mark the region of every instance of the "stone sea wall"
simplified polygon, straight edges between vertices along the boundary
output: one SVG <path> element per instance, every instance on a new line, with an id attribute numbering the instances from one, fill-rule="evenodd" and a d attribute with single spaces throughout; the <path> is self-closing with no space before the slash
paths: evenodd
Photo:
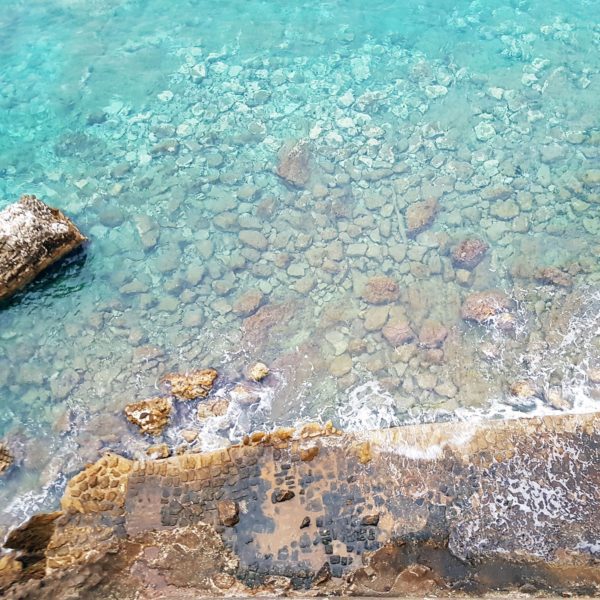
<path id="1" fill-rule="evenodd" d="M 600 418 L 599 414 L 570 415 L 505 421 L 416 425 L 353 435 L 339 431 L 330 424 L 252 434 L 240 444 L 210 453 L 187 453 L 159 460 L 132 460 L 110 453 L 89 465 L 69 482 L 59 512 L 37 516 L 8 536 L 0 563 L 0 585 L 5 598 L 189 598 L 208 595 L 245 595 L 249 593 L 387 595 L 482 593 L 491 590 L 545 591 L 564 595 L 600 592 L 599 552 Z"/>

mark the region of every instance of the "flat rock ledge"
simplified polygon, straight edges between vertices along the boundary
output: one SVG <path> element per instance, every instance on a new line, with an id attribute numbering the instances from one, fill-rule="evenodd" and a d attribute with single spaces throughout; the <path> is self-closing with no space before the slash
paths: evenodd
<path id="1" fill-rule="evenodd" d="M 108 453 L 73 478 L 66 488 L 60 512 L 37 516 L 10 534 L 0 557 L 0 587 L 4 598 L 193 598 L 207 596 L 246 596 L 250 594 L 391 596 L 484 594 L 500 590 L 563 595 L 598 593 L 600 584 L 599 540 L 600 536 L 600 414 L 550 416 L 508 421 L 414 425 L 356 435 L 339 432 L 329 424 L 254 434 L 240 444 L 214 452 L 140 461 Z"/>
<path id="2" fill-rule="evenodd" d="M 0 301 L 9 297 L 32 281 L 36 276 L 55 262 L 82 244 L 86 239 L 72 222 L 60 211 L 47 205 L 33 195 L 23 195 L 19 201 L 0 211 Z"/>

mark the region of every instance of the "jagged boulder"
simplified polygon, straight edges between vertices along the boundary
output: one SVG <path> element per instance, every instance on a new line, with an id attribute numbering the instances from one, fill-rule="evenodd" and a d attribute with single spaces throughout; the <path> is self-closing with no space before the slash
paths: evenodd
<path id="1" fill-rule="evenodd" d="M 25 286 L 41 272 L 58 260 L 82 244 L 86 239 L 72 222 L 60 210 L 50 207 L 33 195 L 24 195 L 18 202 L 10 205 L 0 212 L 0 300 L 7 298 Z"/>
<path id="2" fill-rule="evenodd" d="M 193 400 L 199 398 L 206 398 L 213 387 L 218 375 L 215 369 L 209 368 L 196 370 L 184 373 L 173 373 L 163 376 L 161 381 L 166 384 L 168 389 L 173 396 L 179 400 Z"/>
<path id="3" fill-rule="evenodd" d="M 13 462 L 13 457 L 8 448 L 4 443 L 0 442 L 0 476 L 7 472 Z"/>

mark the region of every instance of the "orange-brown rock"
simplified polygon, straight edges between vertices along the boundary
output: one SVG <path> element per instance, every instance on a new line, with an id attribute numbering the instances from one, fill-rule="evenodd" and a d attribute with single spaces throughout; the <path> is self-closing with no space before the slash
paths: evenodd
<path id="1" fill-rule="evenodd" d="M 149 399 L 128 404 L 125 408 L 125 413 L 128 420 L 135 425 L 137 425 L 143 433 L 151 435 L 160 435 L 167 424 L 172 410 L 172 404 L 170 398 L 159 397 Z"/>
<path id="2" fill-rule="evenodd" d="M 167 384 L 168 389 L 173 396 L 180 400 L 191 400 L 207 397 L 213 387 L 218 375 L 216 369 L 208 368 L 182 373 L 178 373 L 168 374 L 162 377 L 161 381 Z"/>
<path id="3" fill-rule="evenodd" d="M 217 508 L 219 519 L 222 525 L 229 527 L 233 526 L 239 522 L 239 505 L 236 501 L 229 499 L 218 501 Z"/>
<path id="4" fill-rule="evenodd" d="M 441 346 L 448 335 L 448 331 L 446 327 L 437 321 L 429 319 L 423 322 L 419 334 L 419 343 L 426 348 L 438 348 Z"/>
<path id="5" fill-rule="evenodd" d="M 557 267 L 546 267 L 538 270 L 535 276 L 536 279 L 542 283 L 568 288 L 572 287 L 573 281 L 570 275 Z"/>
<path id="6" fill-rule="evenodd" d="M 497 316 L 508 311 L 512 305 L 510 298 L 504 293 L 498 290 L 488 290 L 486 291 L 474 292 L 466 297 L 461 308 L 461 315 L 464 320 L 477 322 L 481 324 L 492 320 Z"/>
<path id="7" fill-rule="evenodd" d="M 146 455 L 152 459 L 156 459 L 167 458 L 171 453 L 170 449 L 168 445 L 164 443 L 150 446 L 146 449 Z"/>
<path id="8" fill-rule="evenodd" d="M 384 338 L 393 346 L 398 346 L 410 342 L 415 338 L 415 334 L 408 320 L 403 318 L 393 318 L 383 327 L 382 332 Z"/>
<path id="9" fill-rule="evenodd" d="M 294 143 L 286 143 L 281 149 L 279 153 L 279 162 L 277 168 L 277 174 L 288 183 L 297 187 L 303 187 L 310 180 L 310 153 L 306 141 L 301 140 Z"/>
<path id="10" fill-rule="evenodd" d="M 271 303 L 263 305 L 252 315 L 244 320 L 242 329 L 243 331 L 244 340 L 252 346 L 261 345 L 273 335 L 283 330 L 287 330 L 291 319 L 294 317 L 297 306 L 292 302 L 282 302 L 280 303 Z"/>
<path id="11" fill-rule="evenodd" d="M 485 242 L 477 238 L 469 238 L 460 242 L 452 251 L 452 262 L 455 267 L 471 270 L 475 268 L 483 259 L 489 247 Z"/>
<path id="12" fill-rule="evenodd" d="M 509 386 L 509 390 L 511 395 L 519 398 L 530 398 L 535 397 L 539 395 L 537 388 L 533 382 L 528 380 L 520 380 L 514 382 Z"/>
<path id="13" fill-rule="evenodd" d="M 317 456 L 319 452 L 319 446 L 312 446 L 307 448 L 300 448 L 300 458 L 302 461 L 309 462 L 313 460 Z"/>
<path id="14" fill-rule="evenodd" d="M 0 211 L 0 300 L 7 298 L 33 280 L 38 274 L 83 243 L 86 239 L 72 222 L 60 210 L 50 207 L 33 195 L 25 195 L 17 202 Z"/>
<path id="15" fill-rule="evenodd" d="M 406 213 L 406 230 L 409 237 L 413 237 L 431 225 L 439 209 L 438 203 L 436 199 L 432 198 L 422 201 L 417 202 L 408 206 Z"/>
<path id="16" fill-rule="evenodd" d="M 0 476 L 7 472 L 13 462 L 13 458 L 7 447 L 4 443 L 0 442 Z"/>
<path id="17" fill-rule="evenodd" d="M 262 362 L 257 362 L 252 365 L 248 370 L 248 378 L 255 382 L 259 382 L 266 378 L 270 372 L 269 368 Z"/>
<path id="18" fill-rule="evenodd" d="M 17 582 L 21 577 L 23 566 L 22 562 L 18 561 L 14 555 L 15 554 L 7 554 L 0 557 L 0 592 L 1 592 Z"/>
<path id="19" fill-rule="evenodd" d="M 242 317 L 247 317 L 255 313 L 262 304 L 264 299 L 263 293 L 260 290 L 256 289 L 254 290 L 249 290 L 240 295 L 235 301 L 233 305 L 233 312 Z"/>
<path id="20" fill-rule="evenodd" d="M 374 304 L 384 304 L 392 302 L 398 299 L 399 295 L 399 287 L 397 281 L 387 276 L 381 275 L 369 278 L 365 285 L 362 293 L 362 297 L 367 303 Z"/>

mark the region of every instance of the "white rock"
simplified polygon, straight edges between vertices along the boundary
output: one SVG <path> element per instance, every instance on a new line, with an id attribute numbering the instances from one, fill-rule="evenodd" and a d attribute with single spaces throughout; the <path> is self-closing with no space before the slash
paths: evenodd
<path id="1" fill-rule="evenodd" d="M 340 147 L 343 143 L 343 138 L 336 132 L 330 132 L 325 136 L 325 140 L 328 145 L 336 147 Z"/>
<path id="2" fill-rule="evenodd" d="M 337 124 L 340 128 L 347 129 L 355 127 L 355 123 L 354 123 L 353 119 L 352 119 L 348 117 L 342 117 L 336 121 Z"/>
<path id="3" fill-rule="evenodd" d="M 489 96 L 495 99 L 500 100 L 501 100 L 504 94 L 504 90 L 502 88 L 494 87 L 489 87 L 488 92 Z"/>
<path id="4" fill-rule="evenodd" d="M 444 96 L 448 93 L 448 89 L 444 86 L 440 85 L 428 85 L 425 89 L 426 94 L 430 99 L 438 98 Z"/>
<path id="5" fill-rule="evenodd" d="M 320 135 L 322 131 L 322 127 L 319 125 L 315 125 L 310 129 L 309 134 L 309 138 L 315 140 L 313 139 L 317 139 Z"/>
<path id="6" fill-rule="evenodd" d="M 168 90 L 164 90 L 157 95 L 158 99 L 164 102 L 169 102 L 173 99 L 174 95 L 172 91 Z"/>
<path id="7" fill-rule="evenodd" d="M 347 108 L 351 106 L 354 102 L 355 100 L 354 96 L 350 90 L 347 90 L 338 100 L 338 104 L 343 107 Z"/>
<path id="8" fill-rule="evenodd" d="M 197 83 L 201 81 L 206 78 L 206 66 L 202 63 L 193 66 L 191 70 L 191 76 L 193 81 Z"/>
<path id="9" fill-rule="evenodd" d="M 488 141 L 497 134 L 492 124 L 485 122 L 480 122 L 474 129 L 477 139 L 481 141 Z"/>
<path id="10" fill-rule="evenodd" d="M 524 73 L 521 79 L 521 83 L 529 87 L 533 85 L 538 79 L 535 74 L 531 73 Z"/>

